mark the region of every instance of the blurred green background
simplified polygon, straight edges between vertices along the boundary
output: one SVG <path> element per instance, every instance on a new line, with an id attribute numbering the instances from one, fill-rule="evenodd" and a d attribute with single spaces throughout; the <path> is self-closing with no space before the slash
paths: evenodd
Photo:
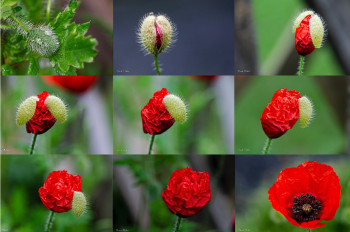
<path id="1" fill-rule="evenodd" d="M 42 203 L 39 196 L 38 191 L 43 184 L 50 172 L 57 170 L 67 170 L 69 174 L 80 175 L 82 180 L 82 190 L 86 197 L 88 202 L 87 211 L 79 218 L 74 217 L 71 211 L 63 213 L 55 213 L 55 218 L 53 224 L 52 231 L 92 231 L 97 232 L 112 231 L 112 172 L 111 165 L 112 161 L 111 157 L 103 156 L 56 156 L 52 155 L 48 156 L 37 155 L 33 156 L 15 155 L 1 155 L 1 225 L 3 231 L 29 232 L 36 231 L 43 231 L 49 212 Z"/>
<path id="2" fill-rule="evenodd" d="M 233 221 L 234 207 L 234 192 L 235 188 L 234 179 L 235 172 L 234 169 L 235 161 L 234 156 L 200 156 L 196 155 L 190 156 L 179 155 L 175 156 L 169 155 L 148 157 L 140 155 L 133 156 L 114 156 L 114 225 L 114 229 L 120 231 L 146 231 L 150 232 L 173 231 L 177 216 L 171 213 L 162 198 L 161 194 L 165 189 L 172 173 L 178 169 L 189 167 L 193 170 L 202 172 L 205 171 L 209 172 L 211 191 L 211 201 L 197 214 L 182 220 L 181 232 L 188 232 L 193 231 L 204 232 L 225 231 L 230 232 L 234 231 Z"/>
<path id="3" fill-rule="evenodd" d="M 295 167 L 306 161 L 317 161 L 331 166 L 340 178 L 341 190 L 341 198 L 339 208 L 334 218 L 330 221 L 322 221 L 326 226 L 312 230 L 317 232 L 336 231 L 350 231 L 350 180 L 349 157 L 343 156 L 251 156 L 236 156 L 236 231 L 243 231 L 296 232 L 305 232 L 307 229 L 295 226 L 286 220 L 283 215 L 273 209 L 268 199 L 268 189 L 276 182 L 279 172 L 286 168 Z"/>
<path id="4" fill-rule="evenodd" d="M 313 118 L 310 123 L 306 128 L 301 128 L 299 119 L 294 127 L 277 139 L 273 139 L 269 154 L 342 154 L 346 153 L 346 117 L 347 95 L 347 77 L 338 77 L 335 79 L 332 77 L 305 77 L 305 78 L 281 76 L 277 77 L 258 76 L 256 77 L 250 77 L 236 78 L 235 121 L 235 154 L 262 154 L 263 148 L 268 137 L 265 134 L 262 128 L 260 118 L 263 111 L 272 98 L 276 91 L 283 88 L 299 91 L 301 96 L 306 96 L 312 101 L 314 113 Z"/>
<path id="5" fill-rule="evenodd" d="M 2 154 L 27 154 L 32 140 L 33 134 L 27 134 L 25 125 L 21 126 L 16 126 L 16 118 L 17 110 L 22 101 L 31 96 L 35 96 L 45 90 L 50 94 L 60 97 L 66 105 L 68 113 L 67 120 L 63 123 L 56 122 L 52 128 L 43 134 L 38 135 L 35 148 L 34 153 L 39 154 L 112 154 L 112 130 L 108 128 L 112 125 L 112 77 L 99 77 L 92 87 L 84 93 L 80 94 L 73 94 L 52 86 L 48 86 L 41 77 L 37 76 L 23 77 L 25 76 L 7 76 L 1 78 L 1 138 Z M 105 143 L 101 143 L 93 136 L 97 136 L 105 141 L 110 140 L 110 145 L 106 148 Z M 96 125 L 102 130 L 96 131 L 94 125 Z"/>
<path id="6" fill-rule="evenodd" d="M 234 140 L 233 136 L 234 88 L 234 77 L 215 77 L 211 76 L 207 77 L 171 76 L 115 76 L 113 85 L 114 99 L 114 154 L 146 154 L 148 151 L 151 135 L 144 134 L 142 124 L 141 115 L 141 111 L 156 91 L 166 88 L 170 93 L 181 97 L 187 106 L 188 112 L 188 119 L 184 124 L 174 123 L 172 127 L 162 134 L 155 136 L 155 142 L 152 153 L 159 154 L 225 154 L 229 153 L 233 154 L 233 144 Z M 222 97 L 218 96 L 223 92 L 228 92 L 232 94 L 232 97 Z M 233 118 L 226 118 L 222 115 L 227 115 L 231 113 Z M 222 108 L 224 108 L 226 113 L 223 113 Z M 227 132 L 232 131 L 232 136 Z"/>

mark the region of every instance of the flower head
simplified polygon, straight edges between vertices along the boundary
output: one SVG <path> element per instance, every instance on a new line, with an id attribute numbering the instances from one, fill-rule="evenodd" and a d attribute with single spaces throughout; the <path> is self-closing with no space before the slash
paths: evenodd
<path id="1" fill-rule="evenodd" d="M 82 192 L 81 183 L 81 176 L 77 175 L 68 174 L 66 170 L 61 171 L 54 171 L 50 173 L 43 185 L 39 190 L 39 195 L 42 202 L 47 209 L 58 213 L 62 212 L 66 212 L 72 209 L 73 197 L 75 196 L 75 192 Z"/>
<path id="2" fill-rule="evenodd" d="M 273 208 L 278 211 L 291 223 L 296 226 L 312 229 L 325 226 L 326 225 L 319 222 L 326 220 L 328 221 L 333 219 L 339 206 L 341 194 L 341 188 L 338 176 L 330 166 L 313 161 L 307 161 L 297 167 L 289 168 L 282 170 L 278 176 L 276 181 L 271 187 L 268 192 L 269 198 Z"/>
<path id="3" fill-rule="evenodd" d="M 69 91 L 73 93 L 80 94 L 85 92 L 94 85 L 98 77 L 99 76 L 62 76 L 58 75 L 56 76 L 43 76 L 43 80 L 50 85 L 53 85 L 58 87 L 64 90 Z"/>
<path id="4" fill-rule="evenodd" d="M 312 53 L 316 48 L 321 48 L 325 32 L 325 26 L 323 20 L 315 12 L 311 11 L 304 11 L 295 19 L 293 27 L 293 31 L 295 34 L 295 46 L 297 51 L 301 56 L 305 56 Z"/>
<path id="5" fill-rule="evenodd" d="M 163 190 L 162 197 L 169 209 L 172 213 L 180 217 L 188 217 L 196 214 L 203 209 L 206 204 L 210 202 L 211 198 L 211 191 L 210 187 L 209 174 L 206 172 L 197 172 L 192 170 L 188 167 L 186 168 L 177 170 L 173 172 L 169 180 L 166 190 Z"/>
<path id="6" fill-rule="evenodd" d="M 176 29 L 175 25 L 164 15 L 159 15 L 157 16 L 152 13 L 149 13 L 141 20 L 138 31 L 138 36 L 139 42 L 145 51 L 150 54 L 157 55 L 169 48 L 173 44 L 175 43 Z"/>
<path id="7" fill-rule="evenodd" d="M 21 104 L 18 109 L 17 116 L 17 125 L 21 126 L 22 125 L 26 124 L 27 133 L 42 134 L 49 130 L 53 126 L 57 120 L 62 123 L 66 120 L 66 108 L 62 100 L 57 97 L 53 96 L 44 91 L 36 96 L 29 97 L 25 100 Z"/>
<path id="8" fill-rule="evenodd" d="M 176 120 L 180 123 L 184 123 L 187 117 L 186 114 L 187 110 L 185 105 L 182 100 L 178 97 L 169 93 L 166 88 L 164 88 L 154 93 L 154 94 L 145 107 L 141 110 L 141 114 L 144 133 L 155 134 L 160 134 L 164 132 L 170 128 Z"/>
<path id="9" fill-rule="evenodd" d="M 299 118 L 299 104 L 300 92 L 293 90 L 288 91 L 284 88 L 277 91 L 274 95 L 271 102 L 267 105 L 262 114 L 260 119 L 264 131 L 266 135 L 270 138 L 277 138 L 283 135 L 288 130 L 292 128 Z"/>

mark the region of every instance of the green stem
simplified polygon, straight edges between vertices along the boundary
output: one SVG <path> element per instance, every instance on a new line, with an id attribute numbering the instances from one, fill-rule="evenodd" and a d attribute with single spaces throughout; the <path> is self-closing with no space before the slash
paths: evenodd
<path id="1" fill-rule="evenodd" d="M 30 152 L 29 154 L 32 155 L 34 150 L 35 145 L 37 137 L 37 134 L 34 134 L 33 137 L 31 145 Z"/>
<path id="2" fill-rule="evenodd" d="M 304 60 L 304 56 L 300 56 L 299 72 L 298 75 L 301 76 L 302 76 L 303 70 Z"/>
<path id="3" fill-rule="evenodd" d="M 153 154 L 152 153 L 152 149 L 154 142 L 155 138 L 155 134 L 153 134 L 151 138 L 149 149 L 148 154 L 149 155 Z"/>
<path id="4" fill-rule="evenodd" d="M 307 232 L 311 232 L 311 228 L 310 230 L 308 227 Z"/>
<path id="5" fill-rule="evenodd" d="M 45 227 L 45 232 L 49 232 L 51 229 L 53 223 L 54 217 L 54 212 L 50 210 L 50 211 Z"/>
<path id="6" fill-rule="evenodd" d="M 271 144 L 272 139 L 270 138 L 268 138 L 267 143 L 265 147 L 263 155 L 264 154 L 268 154 L 268 151 Z"/>
<path id="7" fill-rule="evenodd" d="M 47 1 L 46 16 L 46 23 L 48 24 L 50 20 L 51 5 L 51 1 L 53 0 L 49 0 Z"/>
<path id="8" fill-rule="evenodd" d="M 29 33 L 30 32 L 29 28 L 28 28 L 17 18 L 13 15 L 9 16 L 22 28 L 27 32 Z"/>
<path id="9" fill-rule="evenodd" d="M 154 55 L 155 65 L 157 72 L 158 75 L 162 75 L 161 74 L 158 61 L 158 56 L 156 55 Z"/>
<path id="10" fill-rule="evenodd" d="M 179 232 L 180 227 L 182 218 L 181 217 L 177 217 L 177 220 L 175 226 L 174 232 Z"/>
<path id="11" fill-rule="evenodd" d="M 14 26 L 16 25 L 7 26 L 9 25 L 4 25 L 0 24 L 0 28 L 9 29 L 16 27 Z"/>

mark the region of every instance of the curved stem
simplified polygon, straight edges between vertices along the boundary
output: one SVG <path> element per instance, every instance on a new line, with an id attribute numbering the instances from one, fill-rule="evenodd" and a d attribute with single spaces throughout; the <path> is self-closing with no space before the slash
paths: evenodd
<path id="1" fill-rule="evenodd" d="M 262 154 L 268 154 L 268 151 L 270 147 L 272 139 L 270 138 L 268 138 L 266 145 L 264 149 L 264 153 Z"/>
<path id="2" fill-rule="evenodd" d="M 48 24 L 50 20 L 51 6 L 51 1 L 53 0 L 49 0 L 47 1 L 46 16 L 46 23 Z"/>
<path id="3" fill-rule="evenodd" d="M 50 210 L 50 211 L 45 227 L 45 232 L 49 232 L 51 229 L 53 223 L 54 217 L 54 212 Z"/>
<path id="4" fill-rule="evenodd" d="M 153 134 L 151 138 L 149 149 L 148 154 L 149 155 L 153 154 L 152 153 L 152 149 L 154 142 L 155 138 L 155 134 Z"/>
<path id="5" fill-rule="evenodd" d="M 182 218 L 181 217 L 177 217 L 177 220 L 175 225 L 174 232 L 179 232 L 180 227 Z"/>
<path id="6" fill-rule="evenodd" d="M 304 56 L 300 56 L 299 70 L 298 75 L 301 76 L 302 76 L 303 70 L 304 60 Z"/>
<path id="7" fill-rule="evenodd" d="M 34 150 L 35 145 L 37 137 L 37 134 L 34 134 L 33 137 L 30 150 L 29 154 L 32 155 Z"/>
<path id="8" fill-rule="evenodd" d="M 17 18 L 13 15 L 9 16 L 22 28 L 27 32 L 29 33 L 30 32 L 29 28 L 28 28 Z"/>
<path id="9" fill-rule="evenodd" d="M 158 56 L 156 55 L 154 55 L 155 65 L 157 72 L 158 75 L 162 75 L 161 74 L 158 62 Z"/>

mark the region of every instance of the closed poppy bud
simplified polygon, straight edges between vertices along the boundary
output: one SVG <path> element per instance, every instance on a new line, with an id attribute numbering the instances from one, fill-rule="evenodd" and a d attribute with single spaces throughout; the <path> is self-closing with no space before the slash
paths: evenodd
<path id="1" fill-rule="evenodd" d="M 315 49 L 321 47 L 324 39 L 325 30 L 325 26 L 323 21 L 320 16 L 318 16 L 315 12 L 311 11 L 304 11 L 295 19 L 293 27 L 293 31 L 295 34 L 295 46 L 297 51 L 301 56 L 305 56 L 312 53 Z"/>
<path id="2" fill-rule="evenodd" d="M 169 48 L 175 41 L 176 30 L 175 26 L 166 16 L 162 15 L 157 16 L 152 13 L 149 13 L 141 20 L 138 31 L 138 36 L 139 42 L 145 51 L 150 54 L 157 55 Z"/>
<path id="3" fill-rule="evenodd" d="M 176 215 L 180 217 L 188 217 L 196 214 L 202 210 L 211 200 L 211 192 L 209 176 L 208 172 L 197 172 L 192 170 L 188 167 L 186 168 L 177 170 L 173 172 L 168 182 L 166 190 L 163 191 L 162 196 L 165 203 L 171 212 Z"/>
<path id="4" fill-rule="evenodd" d="M 55 96 L 51 95 L 44 91 L 36 96 L 33 96 L 29 98 L 22 102 L 18 109 L 17 114 L 16 121 L 19 126 L 26 124 L 27 133 L 42 134 L 49 130 L 56 122 L 56 120 L 62 123 L 66 120 L 66 109 L 65 105 L 61 99 Z"/>
<path id="5" fill-rule="evenodd" d="M 307 161 L 297 167 L 287 168 L 281 171 L 278 176 L 276 182 L 272 185 L 268 191 L 268 199 L 275 210 L 279 212 L 292 224 L 296 226 L 311 229 L 325 226 L 322 221 L 328 221 L 333 219 L 338 209 L 341 196 L 341 187 L 339 178 L 331 166 L 313 161 Z"/>
<path id="6" fill-rule="evenodd" d="M 155 134 L 161 134 L 167 130 L 177 121 L 182 124 L 186 121 L 187 117 L 187 110 L 184 102 L 177 96 L 171 94 L 164 88 L 154 93 L 154 94 L 145 107 L 141 110 L 141 114 L 144 133 Z"/>

